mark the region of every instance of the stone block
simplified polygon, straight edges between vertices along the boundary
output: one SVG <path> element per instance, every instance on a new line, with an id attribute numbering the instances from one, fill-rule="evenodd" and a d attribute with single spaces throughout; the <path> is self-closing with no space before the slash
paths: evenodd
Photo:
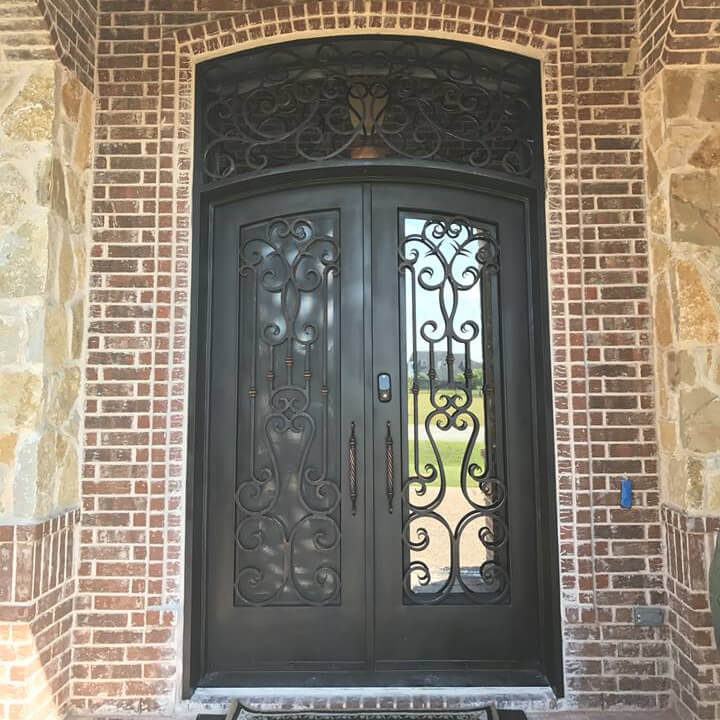
<path id="1" fill-rule="evenodd" d="M 71 240 L 65 233 L 59 237 L 57 241 L 59 245 L 56 270 L 57 274 L 58 292 L 59 302 L 64 303 L 73 297 L 77 290 L 77 281 L 75 269 L 74 255 Z"/>
<path id="2" fill-rule="evenodd" d="M 680 462 L 675 458 L 671 458 L 667 465 L 667 472 L 663 474 L 664 480 L 664 495 L 668 502 L 679 507 L 685 507 L 685 500 L 687 480 L 684 468 Z"/>
<path id="3" fill-rule="evenodd" d="M 37 222 L 25 222 L 16 230 L 0 234 L 0 297 L 23 297 L 43 294 L 47 286 L 48 272 L 48 235 L 47 224 L 41 224 Z"/>
<path id="4" fill-rule="evenodd" d="M 662 142 L 663 138 L 663 115 L 662 108 L 663 104 L 661 76 L 656 76 L 647 88 L 643 94 L 643 116 L 645 124 L 645 133 L 648 143 L 649 149 L 656 150 Z"/>
<path id="5" fill-rule="evenodd" d="M 81 104 L 86 91 L 81 83 L 75 77 L 70 77 L 63 82 L 61 90 L 61 98 L 63 111 L 68 119 L 74 122 L 78 120 Z"/>
<path id="6" fill-rule="evenodd" d="M 706 135 L 689 159 L 690 164 L 703 169 L 711 169 L 720 167 L 720 128 L 714 128 L 711 132 Z"/>
<path id="7" fill-rule="evenodd" d="M 50 209 L 63 219 L 68 219 L 68 206 L 66 190 L 65 176 L 62 164 L 58 158 L 53 158 L 51 162 L 50 173 Z"/>
<path id="8" fill-rule="evenodd" d="M 49 63 L 40 66 L 31 74 L 27 78 L 23 86 L 12 102 L 5 109 L 0 115 L 0 126 L 9 140 L 51 142 L 54 117 L 55 93 L 54 67 Z"/>
<path id="9" fill-rule="evenodd" d="M 53 480 L 57 464 L 56 434 L 53 430 L 43 433 L 31 433 L 23 437 L 18 446 L 13 498 L 15 514 L 20 517 L 36 517 L 50 514 L 53 504 Z"/>
<path id="10" fill-rule="evenodd" d="M 695 361 L 692 353 L 686 350 L 681 350 L 678 354 L 678 378 L 680 383 L 691 387 L 695 383 L 696 377 L 696 370 Z"/>
<path id="11" fill-rule="evenodd" d="M 81 376 L 80 369 L 76 367 L 68 367 L 62 369 L 51 377 L 48 384 L 47 411 L 47 419 L 55 425 L 62 426 L 68 419 L 80 395 Z"/>
<path id="12" fill-rule="evenodd" d="M 41 363 L 44 355 L 44 333 L 45 311 L 44 303 L 41 305 L 27 305 L 24 307 L 25 321 L 27 332 L 26 342 L 24 347 L 25 353 L 25 361 L 29 363 Z"/>
<path id="13" fill-rule="evenodd" d="M 713 514 L 720 514 L 720 474 L 712 474 L 707 477 L 706 482 L 706 511 Z"/>
<path id="14" fill-rule="evenodd" d="M 702 460 L 692 457 L 687 459 L 686 466 L 687 481 L 686 498 L 686 505 L 688 509 L 697 510 L 701 510 L 703 506 L 705 485 L 704 470 L 705 466 Z"/>
<path id="15" fill-rule="evenodd" d="M 648 146 L 646 149 L 646 183 L 647 193 L 649 197 L 653 197 L 657 191 L 660 183 L 660 173 L 656 161 L 652 152 Z"/>
<path id="16" fill-rule="evenodd" d="M 24 349 L 26 334 L 26 330 L 24 318 L 24 314 L 21 312 L 12 313 L 8 312 L 3 312 L 0 316 L 0 365 L 7 364 L 23 363 L 25 353 Z"/>
<path id="17" fill-rule="evenodd" d="M 676 123 L 667 128 L 666 135 L 666 140 L 656 154 L 657 164 L 661 174 L 686 165 L 690 156 L 697 145 L 701 131 L 694 122 Z"/>
<path id="18" fill-rule="evenodd" d="M 11 465 L 14 463 L 17 441 L 18 437 L 17 433 L 0 433 L 0 464 Z"/>
<path id="19" fill-rule="evenodd" d="M 648 215 L 650 228 L 652 232 L 663 235 L 667 232 L 667 202 L 664 194 L 659 194 L 650 201 L 648 209 Z"/>
<path id="20" fill-rule="evenodd" d="M 698 117 L 702 120 L 713 122 L 720 121 L 720 72 L 716 71 L 703 73 L 705 82 L 698 112 Z"/>
<path id="21" fill-rule="evenodd" d="M 720 195 L 720 173 L 698 171 L 687 173 L 673 173 L 670 178 L 670 214 L 673 242 L 686 242 L 704 246 L 720 247 L 720 204 L 717 200 Z"/>
<path id="22" fill-rule="evenodd" d="M 664 279 L 660 279 L 657 284 L 655 294 L 654 315 L 655 333 L 656 341 L 662 348 L 671 345 L 673 341 L 673 324 L 670 295 L 666 283 Z"/>
<path id="23" fill-rule="evenodd" d="M 87 189 L 88 175 L 71 170 L 66 173 L 65 180 L 67 211 L 68 217 L 73 231 L 77 232 L 87 225 Z"/>
<path id="24" fill-rule="evenodd" d="M 3 163 L 0 167 L 0 225 L 14 225 L 18 219 L 21 211 L 25 206 L 27 201 L 28 186 L 26 180 L 17 168 L 12 163 Z"/>
<path id="25" fill-rule="evenodd" d="M 27 80 L 27 71 L 20 68 L 14 69 L 6 65 L 0 75 L 0 113 L 4 111 L 15 99 Z"/>
<path id="26" fill-rule="evenodd" d="M 49 207 L 50 203 L 52 188 L 52 180 L 53 162 L 51 157 L 44 157 L 38 161 L 35 170 L 36 196 L 38 204 L 45 207 Z"/>
<path id="27" fill-rule="evenodd" d="M 695 264 L 689 261 L 680 261 L 675 264 L 675 307 L 676 327 L 678 338 L 681 342 L 685 341 L 708 345 L 716 343 L 720 336 L 720 320 Z"/>
<path id="28" fill-rule="evenodd" d="M 91 167 L 91 163 L 93 136 L 93 121 L 94 117 L 93 98 L 89 93 L 86 93 L 81 104 L 80 113 L 75 133 L 74 144 L 72 150 L 72 165 L 76 171 L 81 172 Z"/>
<path id="29" fill-rule="evenodd" d="M 84 345 L 85 313 L 85 301 L 79 300 L 71 305 L 70 309 L 72 326 L 71 329 L 71 356 L 72 360 L 79 360 L 82 356 Z"/>
<path id="30" fill-rule="evenodd" d="M 699 387 L 685 392 L 680 392 L 680 432 L 683 445 L 687 450 L 699 453 L 708 453 L 720 451 L 720 396 L 703 387 Z"/>
<path id="31" fill-rule="evenodd" d="M 68 318 L 64 307 L 56 305 L 48 305 L 45 314 L 45 329 L 44 360 L 48 368 L 53 368 L 61 365 L 70 359 L 69 336 Z"/>
<path id="32" fill-rule="evenodd" d="M 40 408 L 43 384 L 42 376 L 28 370 L 0 370 L 0 428 L 15 430 L 24 427 L 29 427 L 35 423 Z"/>
<path id="33" fill-rule="evenodd" d="M 690 98 L 692 93 L 694 77 L 696 73 L 692 70 L 686 69 L 667 69 L 664 74 L 664 114 L 666 118 L 673 118 L 681 116 L 688 112 Z"/>
<path id="34" fill-rule="evenodd" d="M 672 452 L 675 450 L 677 443 L 677 427 L 675 423 L 662 420 L 659 423 L 659 447 L 662 452 Z"/>
<path id="35" fill-rule="evenodd" d="M 74 443 L 70 443 L 58 471 L 57 480 L 57 495 L 56 502 L 57 506 L 63 508 L 75 505 L 80 501 L 80 466 L 77 448 Z"/>

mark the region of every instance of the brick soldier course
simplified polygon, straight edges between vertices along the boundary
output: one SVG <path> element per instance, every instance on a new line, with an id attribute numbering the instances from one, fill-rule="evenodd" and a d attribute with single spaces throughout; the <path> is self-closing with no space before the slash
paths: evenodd
<path id="1" fill-rule="evenodd" d="M 709 279 L 720 245 L 708 229 L 687 220 L 701 191 L 672 173 L 702 171 L 702 183 L 714 183 L 720 154 L 699 142 L 716 131 L 717 116 L 701 115 L 699 99 L 677 116 L 668 111 L 676 66 L 702 65 L 707 77 L 693 94 L 720 78 L 720 13 L 715 2 L 484 0 L 468 4 L 366 0 L 261 6 L 230 0 L 50 0 L 0 3 L 0 41 L 4 62 L 22 75 L 39 63 L 56 63 L 95 102 L 93 170 L 83 222 L 68 220 L 87 257 L 88 277 L 74 271 L 81 288 L 66 298 L 43 286 L 30 299 L 0 285 L 0 308 L 42 304 L 75 318 L 69 303 L 82 303 L 85 319 L 82 357 L 72 357 L 72 325 L 67 334 L 67 368 L 83 365 L 85 382 L 75 390 L 80 423 L 52 421 L 55 435 L 79 440 L 84 455 L 74 492 L 58 492 L 69 472 L 55 450 L 52 481 L 44 482 L 42 462 L 32 475 L 18 457 L 19 438 L 46 431 L 49 406 L 41 389 L 33 425 L 9 411 L 0 418 L 0 469 L 7 467 L 13 492 L 1 489 L 0 546 L 0 718 L 41 717 L 31 699 L 40 675 L 49 678 L 42 695 L 57 714 L 181 713 L 200 706 L 180 699 L 183 631 L 185 487 L 191 226 L 190 221 L 194 67 L 207 58 L 269 43 L 361 32 L 433 36 L 483 44 L 537 57 L 542 64 L 550 302 L 566 695 L 557 705 L 544 691 L 506 701 L 516 707 L 650 710 L 675 707 L 684 718 L 720 718 L 720 658 L 710 636 L 705 573 L 720 514 L 713 459 L 720 448 L 697 444 L 696 435 L 720 424 L 711 410 L 696 428 L 673 412 L 699 387 L 720 405 L 720 364 L 713 336 L 686 335 L 687 320 L 704 311 L 701 327 L 719 327 L 718 287 Z M 61 80 L 57 80 L 47 99 L 57 116 L 37 155 L 65 157 L 68 132 Z M 676 117 L 692 118 L 693 151 L 703 156 L 701 167 L 677 155 Z M 665 628 L 635 628 L 631 608 L 636 605 L 658 605 L 668 609 Z M 42 361 L 22 359 L 43 388 L 57 372 L 44 352 Z M 19 83 L 1 97 L 0 122 L 5 144 Z M 636 497 L 632 512 L 619 509 L 619 477 L 632 478 Z M 684 352 L 696 359 L 680 384 L 664 369 Z M 41 488 L 36 505 L 19 514 L 22 483 Z M 53 231 L 44 235 L 49 273 L 60 276 Z M 51 572 L 33 584 L 28 581 L 47 558 Z M 49 193 L 47 215 L 55 216 L 61 192 Z M 13 435 L 13 451 L 3 455 L 3 437 Z M 690 460 L 698 463 L 694 483 L 687 479 Z M 663 421 L 679 428 L 673 445 Z M 75 179 L 65 180 L 66 196 L 74 196 Z M 3 595 L 3 577 L 12 578 L 11 593 Z M 27 328 L 15 344 L 29 344 Z M 17 374 L 21 359 L 6 363 Z M 670 330 L 661 325 L 669 307 Z"/>

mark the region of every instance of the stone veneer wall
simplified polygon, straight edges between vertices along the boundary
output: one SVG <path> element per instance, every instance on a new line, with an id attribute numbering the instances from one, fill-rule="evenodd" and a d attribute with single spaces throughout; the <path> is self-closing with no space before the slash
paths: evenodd
<path id="1" fill-rule="evenodd" d="M 668 599 L 675 688 L 682 717 L 720 719 L 720 654 L 714 644 L 708 607 L 708 567 L 720 521 L 720 68 L 668 66 L 656 74 L 644 91 L 648 205 L 655 332 L 660 462 L 668 554 Z"/>
<path id="2" fill-rule="evenodd" d="M 0 99 L 0 141 L 3 145 L 0 169 L 0 406 L 0 522 L 25 521 L 48 517 L 79 504 L 79 436 L 82 408 L 79 402 L 87 288 L 87 253 L 88 235 L 87 208 L 93 107 L 91 94 L 58 63 L 44 62 L 29 64 L 19 63 L 4 69 Z"/>
<path id="3" fill-rule="evenodd" d="M 62 718 L 68 706 L 71 656 L 70 645 L 77 571 L 74 554 L 79 516 L 80 434 L 82 423 L 82 383 L 87 303 L 87 259 L 89 232 L 89 205 L 94 104 L 90 89 L 77 79 L 78 57 L 69 51 L 60 63 L 53 48 L 59 25 L 47 25 L 36 3 L 17 0 L 0 2 L 0 719 Z"/>

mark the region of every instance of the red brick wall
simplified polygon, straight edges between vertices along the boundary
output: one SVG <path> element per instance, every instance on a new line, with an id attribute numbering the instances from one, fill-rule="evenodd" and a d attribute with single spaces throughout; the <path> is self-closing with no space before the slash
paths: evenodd
<path id="1" fill-rule="evenodd" d="M 20 62 L 30 60 L 60 60 L 89 90 L 93 91 L 95 68 L 95 56 L 97 21 L 97 0 L 0 0 L 0 46 L 5 59 L 11 62 Z"/>
<path id="2" fill-rule="evenodd" d="M 657 478 L 649 320 L 638 67 L 626 61 L 639 21 L 632 0 L 577 2 L 502 0 L 470 6 L 417 2 L 315 2 L 244 14 L 242 3 L 206 0 L 101 0 L 99 10 L 96 160 L 89 344 L 82 529 L 72 694 L 75 707 L 85 711 L 107 706 L 125 710 L 173 709 L 178 694 L 181 630 L 188 273 L 191 141 L 192 57 L 294 32 L 364 30 L 437 32 L 544 53 L 548 187 L 548 222 L 562 579 L 568 706 L 657 708 L 669 704 L 669 665 L 664 630 L 633 627 L 631 606 L 665 603 Z M 620 475 L 634 479 L 636 507 L 629 512 L 618 509 Z"/>
<path id="3" fill-rule="evenodd" d="M 97 0 L 33 0 L 38 5 L 49 28 L 56 55 L 65 66 L 72 71 L 83 84 L 92 92 L 94 86 L 97 19 Z"/>
<path id="4" fill-rule="evenodd" d="M 715 538 L 720 528 L 720 518 L 688 517 L 687 514 L 665 507 L 663 517 L 666 526 L 668 561 L 668 592 L 670 637 L 672 650 L 674 689 L 676 694 L 676 706 L 681 718 L 711 720 L 720 717 L 720 651 L 715 644 L 708 602 L 708 577 L 710 560 L 715 547 Z"/>
<path id="5" fill-rule="evenodd" d="M 643 67 L 643 81 L 646 85 L 663 66 L 672 65 L 684 65 L 715 64 L 720 63 L 720 7 L 716 0 L 639 0 L 641 55 Z"/>
<path id="6" fill-rule="evenodd" d="M 73 557 L 79 512 L 76 510 L 36 525 L 0 526 L 0 720 L 44 720 L 63 716 L 69 705 L 72 613 L 75 582 Z"/>

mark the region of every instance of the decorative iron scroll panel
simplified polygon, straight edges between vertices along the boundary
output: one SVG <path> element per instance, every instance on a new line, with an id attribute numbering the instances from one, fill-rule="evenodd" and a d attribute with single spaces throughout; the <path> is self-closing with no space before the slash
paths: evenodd
<path id="1" fill-rule="evenodd" d="M 414 604 L 496 603 L 509 599 L 509 574 L 507 564 L 506 484 L 499 474 L 495 454 L 494 324 L 497 312 L 499 250 L 494 227 L 461 217 L 401 213 L 399 244 L 400 295 L 403 299 L 408 383 L 407 402 L 407 466 L 403 486 L 403 582 L 405 601 Z"/>
<path id="2" fill-rule="evenodd" d="M 236 494 L 234 599 L 236 605 L 338 605 L 341 581 L 340 554 L 340 470 L 334 449 L 337 445 L 339 321 L 339 222 L 336 210 L 279 218 L 241 228 L 239 253 L 241 346 L 239 350 L 241 387 L 238 426 L 247 430 L 239 440 Z"/>
<path id="3" fill-rule="evenodd" d="M 405 159 L 448 163 L 472 169 L 485 169 L 533 179 L 539 178 L 537 64 L 535 60 L 476 46 L 427 39 L 367 38 L 320 42 L 295 42 L 208 63 L 199 86 L 204 113 L 199 128 L 204 183 L 300 163 L 316 163 L 331 160 Z"/>

